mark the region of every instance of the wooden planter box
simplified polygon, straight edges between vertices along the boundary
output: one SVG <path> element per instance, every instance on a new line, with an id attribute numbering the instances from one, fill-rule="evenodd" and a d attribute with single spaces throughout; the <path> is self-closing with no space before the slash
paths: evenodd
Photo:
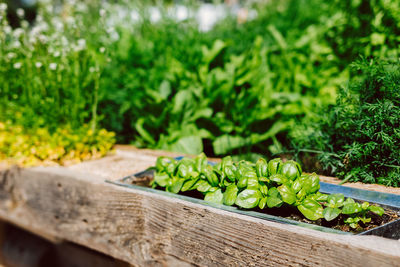
<path id="1" fill-rule="evenodd" d="M 115 156 L 66 168 L 61 167 L 23 169 L 16 168 L 0 172 L 0 218 L 47 238 L 55 242 L 65 240 L 77 243 L 138 266 L 266 266 L 270 265 L 343 266 L 400 266 L 400 241 L 374 236 L 356 236 L 322 232 L 293 225 L 274 222 L 184 200 L 135 188 L 126 188 L 105 183 L 105 179 L 116 181 L 120 177 L 143 170 L 155 163 L 156 157 L 146 151 L 118 151 Z"/>
<path id="2" fill-rule="evenodd" d="M 207 202 L 203 200 L 183 195 L 170 193 L 163 190 L 160 190 L 138 185 L 135 184 L 135 180 L 140 182 L 140 178 L 150 177 L 154 177 L 154 171 L 150 170 L 151 171 L 144 171 L 131 175 L 127 176 L 116 181 L 110 180 L 106 180 L 106 182 L 128 188 L 141 190 L 155 194 L 180 199 L 192 203 L 215 207 L 227 211 L 275 222 L 294 225 L 327 233 L 350 235 L 354 233 L 341 231 L 317 225 L 305 223 L 264 213 L 240 209 L 233 206 L 220 205 L 213 203 Z M 345 194 L 345 197 L 350 197 L 361 202 L 363 201 L 367 201 L 373 204 L 378 204 L 385 208 L 394 211 L 400 216 L 400 197 L 399 195 L 376 192 L 354 188 L 347 188 L 343 186 L 329 184 L 322 182 L 320 192 L 329 194 L 340 193 Z M 397 240 L 400 239 L 400 219 L 396 220 L 372 229 L 356 234 L 359 235 L 374 235 Z M 176 158 L 180 161 L 181 157 Z"/>

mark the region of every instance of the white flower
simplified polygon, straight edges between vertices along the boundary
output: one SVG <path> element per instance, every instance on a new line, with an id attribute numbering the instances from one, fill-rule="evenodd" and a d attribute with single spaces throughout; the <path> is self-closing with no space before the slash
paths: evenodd
<path id="1" fill-rule="evenodd" d="M 106 13 L 107 12 L 103 9 L 100 9 L 99 14 L 102 18 Z"/>
<path id="2" fill-rule="evenodd" d="M 85 49 L 86 45 L 86 40 L 84 39 L 80 39 L 76 42 L 78 43 L 74 46 L 74 50 L 77 51 L 81 51 Z"/>
<path id="3" fill-rule="evenodd" d="M 89 72 L 93 73 L 96 69 L 94 67 L 90 67 L 89 70 Z"/>
<path id="4" fill-rule="evenodd" d="M 40 62 L 36 62 L 35 64 L 36 68 L 41 68 L 42 67 L 42 63 Z"/>
<path id="5" fill-rule="evenodd" d="M 45 43 L 47 43 L 48 39 L 46 35 L 42 34 L 41 33 L 38 37 L 38 40 L 39 38 L 40 42 Z"/>
<path id="6" fill-rule="evenodd" d="M 55 51 L 53 55 L 55 57 L 59 57 L 61 53 L 59 52 L 61 51 Z"/>
<path id="7" fill-rule="evenodd" d="M 20 48 L 21 47 L 21 43 L 17 40 L 18 41 L 13 42 L 12 47 L 15 48 Z"/>
<path id="8" fill-rule="evenodd" d="M 10 34 L 12 32 L 12 28 L 11 27 L 7 25 L 7 27 L 6 25 L 3 29 L 5 34 Z"/>
<path id="9" fill-rule="evenodd" d="M 14 30 L 13 34 L 15 38 L 19 38 L 24 32 L 24 30 L 20 28 L 18 28 Z"/>
<path id="10" fill-rule="evenodd" d="M 104 53 L 106 49 L 104 47 L 100 47 L 99 51 L 101 52 L 99 53 Z"/>
<path id="11" fill-rule="evenodd" d="M 17 14 L 19 18 L 23 18 L 25 14 L 25 13 L 24 9 L 20 8 L 19 7 L 16 11 Z"/>
<path id="12" fill-rule="evenodd" d="M 0 11 L 6 11 L 7 9 L 7 4 L 3 3 L 0 3 Z"/>
<path id="13" fill-rule="evenodd" d="M 11 52 L 7 54 L 7 58 L 11 60 L 12 59 L 16 57 L 16 54 L 12 52 Z"/>
<path id="14" fill-rule="evenodd" d="M 16 64 L 15 62 L 13 66 L 14 68 L 15 69 L 20 69 L 22 65 L 22 63 L 20 62 L 16 62 Z"/>
<path id="15" fill-rule="evenodd" d="M 55 63 L 50 63 L 49 68 L 52 70 L 56 70 L 57 66 L 57 64 Z"/>

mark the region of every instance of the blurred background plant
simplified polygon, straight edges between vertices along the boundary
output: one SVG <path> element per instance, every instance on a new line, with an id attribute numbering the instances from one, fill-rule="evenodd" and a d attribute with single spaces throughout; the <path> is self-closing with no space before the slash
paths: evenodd
<path id="1" fill-rule="evenodd" d="M 1 17 L 0 46 L 1 121 L 21 126 L 27 131 L 46 128 L 50 135 L 64 128 L 73 132 L 88 126 L 94 134 L 102 128 L 116 133 L 116 142 L 193 154 L 205 151 L 210 157 L 230 154 L 249 159 L 262 155 L 268 158 L 276 155 L 301 157 L 310 168 L 316 167 L 306 162 L 310 157 L 315 161 L 321 151 L 306 143 L 299 136 L 315 136 L 314 140 L 326 144 L 333 141 L 315 126 L 334 105 L 339 88 L 346 85 L 350 75 L 350 63 L 362 56 L 366 58 L 398 58 L 400 15 L 400 4 L 393 0 L 373 0 L 329 1 L 315 0 L 229 1 L 214 3 L 198 1 L 102 1 L 98 0 L 74 1 L 42 1 L 37 1 L 37 16 L 30 15 L 31 25 L 25 18 L 23 12 L 14 8 L 7 20 L 4 11 Z M 319 168 L 336 174 L 326 161 L 318 160 Z M 335 149 L 325 149 L 327 153 L 339 154 Z M 14 20 L 12 29 L 9 22 Z"/>

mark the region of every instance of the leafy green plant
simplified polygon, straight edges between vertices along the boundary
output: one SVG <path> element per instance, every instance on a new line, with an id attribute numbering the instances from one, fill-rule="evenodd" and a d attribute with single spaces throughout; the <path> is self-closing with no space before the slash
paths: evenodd
<path id="1" fill-rule="evenodd" d="M 345 201 L 344 194 L 335 194 L 329 195 L 320 193 L 319 177 L 315 174 L 303 174 L 299 164 L 294 161 L 283 162 L 279 159 L 275 159 L 268 162 L 261 158 L 255 164 L 247 161 L 234 162 L 230 156 L 223 158 L 221 162 L 213 166 L 207 164 L 207 159 L 203 153 L 195 158 L 184 158 L 180 161 L 167 157 L 159 157 L 156 162 L 154 178 L 152 182 L 152 187 L 163 187 L 169 192 L 175 193 L 196 190 L 202 193 L 205 201 L 231 206 L 235 205 L 244 209 L 263 208 L 279 208 L 284 205 L 294 207 L 306 218 L 313 221 L 324 218 L 327 222 L 335 219 L 341 214 L 345 217 L 344 222 L 354 228 L 358 227 L 359 220 L 366 226 L 371 220 L 371 212 L 381 216 L 385 213 L 381 207 L 369 205 L 366 201 L 361 204 L 348 197 Z"/>
<path id="2" fill-rule="evenodd" d="M 400 126 L 400 61 L 364 59 L 352 64 L 354 74 L 353 79 L 347 88 L 343 88 L 339 93 L 336 104 L 325 113 L 329 115 L 315 126 L 316 130 L 307 134 L 303 131 L 301 135 L 295 136 L 296 147 L 310 148 L 315 151 L 320 151 L 319 159 L 323 167 L 331 174 L 349 181 L 361 181 L 365 183 L 378 183 L 390 186 L 400 186 L 400 136 L 398 130 Z"/>

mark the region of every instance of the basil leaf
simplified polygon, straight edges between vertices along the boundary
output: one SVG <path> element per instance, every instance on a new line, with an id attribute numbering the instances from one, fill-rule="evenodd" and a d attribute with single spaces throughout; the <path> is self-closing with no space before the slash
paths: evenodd
<path id="1" fill-rule="evenodd" d="M 226 190 L 223 194 L 223 203 L 226 205 L 230 206 L 234 204 L 236 200 L 238 191 L 238 189 L 236 185 L 232 184 L 233 185 L 228 186 Z"/>
<path id="2" fill-rule="evenodd" d="M 380 216 L 382 216 L 385 212 L 383 208 L 378 206 L 376 206 L 372 205 L 368 207 L 368 210 Z"/>
<path id="3" fill-rule="evenodd" d="M 345 198 L 343 194 L 339 193 L 337 194 L 332 194 L 327 197 L 327 202 L 329 207 L 334 208 L 338 208 L 343 206 L 344 200 Z"/>
<path id="4" fill-rule="evenodd" d="M 292 160 L 290 160 L 283 163 L 279 173 L 291 180 L 294 180 L 300 176 L 302 172 L 300 165 L 296 162 Z"/>
<path id="5" fill-rule="evenodd" d="M 218 204 L 222 204 L 223 202 L 223 195 L 221 191 L 221 189 L 219 189 L 212 192 L 208 192 L 205 196 L 204 200 L 210 202 L 216 203 Z"/>
<path id="6" fill-rule="evenodd" d="M 277 174 L 279 172 L 280 166 L 282 163 L 281 159 L 280 158 L 276 158 L 271 160 L 268 162 L 267 170 L 268 168 L 268 174 L 271 175 Z"/>
<path id="7" fill-rule="evenodd" d="M 225 166 L 223 170 L 225 174 L 225 175 L 230 181 L 234 182 L 236 178 L 236 174 L 235 176 L 236 171 L 236 167 L 233 165 L 228 165 L 226 166 Z"/>
<path id="8" fill-rule="evenodd" d="M 351 203 L 355 203 L 354 199 L 350 198 L 348 198 L 344 201 L 343 205 L 345 205 Z"/>
<path id="9" fill-rule="evenodd" d="M 177 194 L 180 190 L 185 180 L 186 179 L 180 178 L 178 179 L 173 179 L 171 184 L 167 185 L 166 190 L 168 192 L 174 193 Z"/>
<path id="10" fill-rule="evenodd" d="M 360 204 L 358 203 L 349 203 L 345 205 L 344 205 L 342 209 L 342 213 L 345 214 L 353 214 L 358 213 L 362 211 L 362 208 Z"/>
<path id="11" fill-rule="evenodd" d="M 181 191 L 183 192 L 194 189 L 192 188 L 199 179 L 200 178 L 196 178 L 194 179 L 193 179 L 185 181 L 185 182 L 182 187 Z"/>
<path id="12" fill-rule="evenodd" d="M 340 215 L 341 211 L 339 208 L 336 208 L 328 207 L 323 210 L 323 215 L 325 219 L 325 220 L 330 221 L 336 218 Z"/>
<path id="13" fill-rule="evenodd" d="M 267 184 L 266 186 L 263 182 L 259 182 L 259 191 L 265 196 L 266 196 L 268 192 L 268 189 Z"/>
<path id="14" fill-rule="evenodd" d="M 258 177 L 264 177 L 268 176 L 268 165 L 265 159 L 261 158 L 256 162 L 256 172 Z"/>
<path id="15" fill-rule="evenodd" d="M 167 173 L 160 173 L 156 172 L 154 176 L 154 180 L 158 185 L 162 187 L 166 187 L 168 183 L 168 182 L 171 178 L 170 177 Z"/>
<path id="16" fill-rule="evenodd" d="M 241 192 L 238 195 L 235 202 L 236 205 L 243 208 L 249 209 L 253 208 L 257 206 L 261 198 L 261 194 L 258 190 L 250 189 L 246 189 Z"/>
<path id="17" fill-rule="evenodd" d="M 207 181 L 203 180 L 199 180 L 196 185 L 197 185 L 196 187 L 199 192 L 206 192 L 212 187 Z"/>
<path id="18" fill-rule="evenodd" d="M 207 163 L 207 159 L 205 154 L 203 153 L 202 153 L 196 157 L 194 161 L 194 163 L 196 170 L 200 173 L 202 172 L 205 167 L 206 169 Z"/>
<path id="19" fill-rule="evenodd" d="M 241 177 L 238 182 L 237 184 L 238 188 L 242 189 L 243 188 L 247 187 L 247 177 Z"/>
<path id="20" fill-rule="evenodd" d="M 267 201 L 267 197 L 264 197 L 260 199 L 258 206 L 260 209 L 264 209 L 264 208 L 266 205 Z"/>
<path id="21" fill-rule="evenodd" d="M 288 179 L 284 176 L 281 174 L 275 174 L 270 177 L 270 180 L 278 184 L 278 185 L 282 184 L 286 184 L 288 183 Z"/>
<path id="22" fill-rule="evenodd" d="M 277 188 L 281 196 L 283 201 L 290 205 L 294 203 L 296 200 L 296 195 L 294 191 L 289 187 L 286 185 L 282 185 Z"/>
<path id="23" fill-rule="evenodd" d="M 314 200 L 310 199 L 305 199 L 301 204 L 297 206 L 298 209 L 307 219 L 312 220 L 317 220 L 321 218 L 323 218 L 323 208 L 319 203 Z"/>

